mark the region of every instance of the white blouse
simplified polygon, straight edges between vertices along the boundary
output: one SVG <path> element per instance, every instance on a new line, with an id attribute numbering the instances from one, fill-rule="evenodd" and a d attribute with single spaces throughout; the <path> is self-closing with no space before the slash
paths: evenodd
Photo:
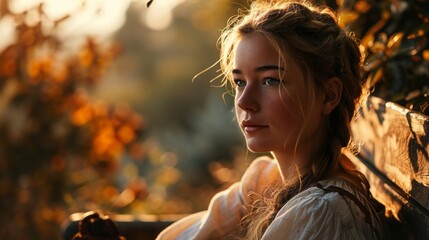
<path id="1" fill-rule="evenodd" d="M 368 222 L 381 234 L 382 227 L 376 212 L 372 207 L 367 198 L 342 179 L 338 178 L 319 182 L 319 187 L 310 187 L 289 200 L 280 210 L 263 235 L 261 240 L 293 239 L 378 239 L 375 233 Z M 208 210 L 190 215 L 174 223 L 159 234 L 157 240 L 171 239 L 186 240 L 227 239 L 237 233 L 241 218 L 246 214 L 245 206 L 250 206 L 252 202 L 252 196 L 262 194 L 263 190 L 281 180 L 276 161 L 266 157 L 261 157 L 253 161 L 239 182 L 234 184 L 227 189 L 215 195 L 210 202 Z M 326 191 L 330 186 L 337 187 L 350 193 L 362 203 L 361 208 L 349 198 L 335 191 Z M 360 209 L 363 207 L 368 210 L 369 217 Z"/>

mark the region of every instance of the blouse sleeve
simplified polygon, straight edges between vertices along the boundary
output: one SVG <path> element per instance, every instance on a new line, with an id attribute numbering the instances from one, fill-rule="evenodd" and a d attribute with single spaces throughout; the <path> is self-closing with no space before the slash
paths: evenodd
<path id="1" fill-rule="evenodd" d="M 213 197 L 209 205 L 208 210 L 190 215 L 174 223 L 159 234 L 156 240 L 172 239 L 185 240 L 194 239 L 211 239 L 224 237 L 237 230 L 241 219 L 246 212 L 246 208 L 252 201 L 250 196 L 253 191 L 257 194 L 261 194 L 264 188 L 269 185 L 274 181 L 278 180 L 279 175 L 277 165 L 275 161 L 266 157 L 261 157 L 254 160 L 244 174 L 240 182 L 235 183 L 226 190 L 218 193 Z"/>
<path id="2" fill-rule="evenodd" d="M 366 239 L 355 222 L 347 204 L 341 196 L 337 193 L 330 193 L 320 197 L 309 195 L 291 199 L 279 212 L 274 220 L 270 225 L 261 239 L 266 240 L 295 239 L 299 240 L 310 239 Z M 314 191 L 322 191 L 318 189 Z"/>

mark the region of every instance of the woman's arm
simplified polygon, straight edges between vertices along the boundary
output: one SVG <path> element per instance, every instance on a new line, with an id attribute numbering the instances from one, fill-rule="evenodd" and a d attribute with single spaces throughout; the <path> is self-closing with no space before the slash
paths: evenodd
<path id="1" fill-rule="evenodd" d="M 273 160 L 266 157 L 261 157 L 254 160 L 243 176 L 240 182 L 235 183 L 226 190 L 218 193 L 213 197 L 209 205 L 208 210 L 190 215 L 174 223 L 163 231 L 158 237 L 157 240 L 172 239 L 207 239 L 220 238 L 229 235 L 238 229 L 241 219 L 246 213 L 246 207 L 252 203 L 249 194 L 253 192 L 257 194 L 262 194 L 263 189 L 279 179 L 277 164 Z"/>

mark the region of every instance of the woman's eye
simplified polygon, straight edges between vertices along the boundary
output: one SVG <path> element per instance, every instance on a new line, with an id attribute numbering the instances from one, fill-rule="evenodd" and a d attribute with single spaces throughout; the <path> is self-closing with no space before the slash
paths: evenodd
<path id="1" fill-rule="evenodd" d="M 280 80 L 279 79 L 271 78 L 264 78 L 263 80 L 263 84 L 266 85 L 271 86 L 275 86 L 280 84 Z"/>
<path id="2" fill-rule="evenodd" d="M 235 79 L 233 80 L 234 82 L 236 87 L 241 87 L 245 86 L 245 81 L 239 79 Z"/>

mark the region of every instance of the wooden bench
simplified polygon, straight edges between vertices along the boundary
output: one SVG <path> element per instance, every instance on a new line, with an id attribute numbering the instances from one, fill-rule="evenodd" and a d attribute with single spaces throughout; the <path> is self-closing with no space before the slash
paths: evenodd
<path id="1" fill-rule="evenodd" d="M 358 156 L 347 153 L 360 171 L 366 175 L 370 183 L 373 196 L 384 205 L 388 214 L 387 223 L 392 239 L 414 239 L 418 240 L 429 239 L 429 159 L 428 155 L 429 149 L 429 117 L 409 111 L 398 105 L 391 103 L 387 103 L 377 97 L 371 97 L 367 103 L 360 111 L 360 116 L 352 126 L 353 135 L 362 143 L 361 151 Z M 129 240 L 138 239 L 154 239 L 159 232 L 181 216 L 150 216 L 112 215 L 112 219 L 118 226 L 119 232 Z M 81 218 L 80 214 L 71 215 L 63 232 L 64 239 L 70 239 L 78 230 L 78 222 Z"/>
<path id="2" fill-rule="evenodd" d="M 373 196 L 385 206 L 387 212 L 390 216 L 389 227 L 393 239 L 429 239 L 429 120 L 428 116 L 412 112 L 396 104 L 384 101 L 372 96 L 367 103 L 360 110 L 360 115 L 352 127 L 353 134 L 362 144 L 361 150 L 358 156 L 349 155 L 359 170 L 365 174 L 370 183 Z"/>

